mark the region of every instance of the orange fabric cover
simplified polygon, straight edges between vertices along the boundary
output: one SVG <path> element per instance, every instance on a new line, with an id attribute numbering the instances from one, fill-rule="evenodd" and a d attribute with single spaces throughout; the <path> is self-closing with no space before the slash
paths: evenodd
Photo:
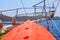
<path id="1" fill-rule="evenodd" d="M 32 21 L 28 21 L 23 24 L 16 27 L 5 35 L 2 39 L 3 40 L 56 40 L 45 28 L 40 25 L 39 25 L 35 23 L 30 22 Z"/>

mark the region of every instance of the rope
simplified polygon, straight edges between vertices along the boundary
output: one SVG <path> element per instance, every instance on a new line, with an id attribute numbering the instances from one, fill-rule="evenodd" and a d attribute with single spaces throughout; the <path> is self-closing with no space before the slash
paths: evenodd
<path id="1" fill-rule="evenodd" d="M 49 17 L 54 24 L 58 31 L 60 32 L 60 31 L 57 25 L 50 16 Z M 55 11 L 55 13 L 57 8 L 58 8 L 59 3 L 58 1 Z M 52 3 L 54 4 L 54 3 L 56 0 Z M 49 3 L 48 2 L 48 4 L 49 4 Z"/>
<path id="2" fill-rule="evenodd" d="M 51 17 L 49 17 L 54 24 L 55 26 L 59 32 L 60 34 L 60 31 L 57 25 Z"/>
<path id="3" fill-rule="evenodd" d="M 54 24 L 57 29 L 59 32 L 60 34 L 60 31 L 57 25 L 53 20 L 51 17 L 49 17 Z M 56 14 L 56 9 L 58 8 L 59 2 L 58 1 L 55 11 Z M 55 1 L 56 1 L 57 0 L 55 0 Z"/>
<path id="4" fill-rule="evenodd" d="M 54 36 L 58 38 L 56 39 L 59 39 L 60 40 L 60 39 L 56 33 L 53 32 L 55 31 L 50 31 L 53 35 Z"/>
<path id="5" fill-rule="evenodd" d="M 27 17 L 27 15 L 24 5 L 22 0 L 20 0 L 22 4 L 24 11 L 26 15 Z"/>
<path id="6" fill-rule="evenodd" d="M 55 14 L 58 7 L 59 3 L 59 2 L 58 1 L 55 11 Z"/>

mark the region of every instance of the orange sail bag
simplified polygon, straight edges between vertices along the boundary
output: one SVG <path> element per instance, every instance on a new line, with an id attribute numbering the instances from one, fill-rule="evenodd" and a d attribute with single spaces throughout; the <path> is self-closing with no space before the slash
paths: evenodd
<path id="1" fill-rule="evenodd" d="M 4 36 L 1 40 L 56 40 L 51 33 L 47 31 L 44 27 L 36 23 L 32 23 L 32 22 L 28 20 L 28 21 L 25 22 L 25 23 L 18 26 L 13 29 Z"/>

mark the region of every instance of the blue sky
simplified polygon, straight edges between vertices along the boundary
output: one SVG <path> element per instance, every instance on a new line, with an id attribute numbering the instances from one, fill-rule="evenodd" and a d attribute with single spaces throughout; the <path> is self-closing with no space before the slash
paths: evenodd
<path id="1" fill-rule="evenodd" d="M 21 8 L 22 6 L 21 1 L 19 0 L 0 0 L 0 11 L 3 10 L 5 10 L 17 8 Z M 41 1 L 43 0 L 22 0 L 24 4 L 25 7 L 32 7 L 32 5 L 33 5 L 40 2 Z M 60 2 L 56 12 L 55 16 L 60 16 L 60 12 L 59 14 L 60 10 Z M 47 0 L 47 4 L 50 3 L 48 4 L 52 4 L 54 0 Z M 6 15 L 10 15 L 10 16 L 14 14 L 4 14 Z M 56 3 L 57 3 L 57 2 L 56 1 Z"/>

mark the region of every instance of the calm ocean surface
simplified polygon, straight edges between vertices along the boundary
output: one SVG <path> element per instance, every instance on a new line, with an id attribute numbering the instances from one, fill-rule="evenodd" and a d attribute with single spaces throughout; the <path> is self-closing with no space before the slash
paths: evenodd
<path id="1" fill-rule="evenodd" d="M 53 22 L 49 20 L 49 30 L 53 35 L 54 36 L 55 36 L 57 40 L 60 40 L 60 31 L 59 33 L 60 29 L 60 20 L 54 20 L 55 24 L 56 23 L 59 30 L 57 30 L 57 29 Z M 45 27 L 46 27 L 46 21 L 41 21 L 43 22 L 39 22 L 39 24 Z M 13 22 L 3 22 L 4 26 L 9 25 Z"/>

